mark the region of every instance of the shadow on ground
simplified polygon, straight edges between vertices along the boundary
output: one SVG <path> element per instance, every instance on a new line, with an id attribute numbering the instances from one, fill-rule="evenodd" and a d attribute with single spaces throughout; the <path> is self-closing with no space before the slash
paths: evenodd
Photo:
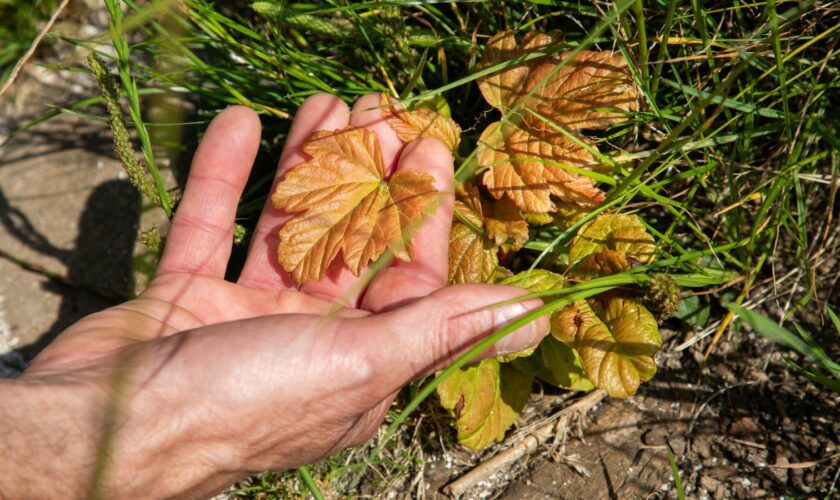
<path id="1" fill-rule="evenodd" d="M 37 340 L 0 357 L 0 364 L 19 364 L 28 362 L 68 326 L 83 317 L 119 302 L 132 293 L 132 258 L 141 206 L 140 195 L 127 180 L 112 180 L 99 185 L 89 195 L 78 225 L 78 235 L 73 248 L 68 250 L 57 247 L 31 223 L 27 215 L 11 204 L 0 187 L 0 222 L 11 235 L 33 252 L 54 257 L 66 265 L 66 275 L 47 280 L 44 291 L 61 296 L 61 303 L 55 322 Z M 11 366 L 12 370 L 24 368 Z"/>

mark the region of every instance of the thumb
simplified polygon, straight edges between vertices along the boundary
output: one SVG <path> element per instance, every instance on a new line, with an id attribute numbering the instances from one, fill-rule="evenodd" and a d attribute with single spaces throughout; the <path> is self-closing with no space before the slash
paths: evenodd
<path id="1" fill-rule="evenodd" d="M 528 293 L 525 289 L 511 286 L 470 284 L 452 286 L 441 289 L 420 300 L 389 312 L 358 320 L 365 339 L 365 344 L 375 362 L 375 370 L 383 372 L 381 379 L 402 385 L 416 378 L 447 366 L 474 345 L 494 332 L 543 305 L 541 299 L 514 300 Z M 515 352 L 537 345 L 548 332 L 549 324 L 547 316 L 542 316 L 501 338 L 495 345 L 478 356 L 475 360 Z"/>

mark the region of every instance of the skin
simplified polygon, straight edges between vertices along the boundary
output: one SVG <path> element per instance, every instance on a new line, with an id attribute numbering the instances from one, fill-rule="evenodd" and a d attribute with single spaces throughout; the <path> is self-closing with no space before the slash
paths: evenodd
<path id="1" fill-rule="evenodd" d="M 340 262 L 330 267 L 326 279 L 297 287 L 276 262 L 277 231 L 290 217 L 267 204 L 256 227 L 245 266 L 237 283 L 223 280 L 230 253 L 236 208 L 259 147 L 260 118 L 248 108 L 232 107 L 215 117 L 194 156 L 184 195 L 173 221 L 156 278 L 138 298 L 81 319 L 41 352 L 19 379 L 0 381 L 0 449 L 5 457 L 0 472 L 0 496 L 7 498 L 76 497 L 197 497 L 209 495 L 256 471 L 293 469 L 368 440 L 380 424 L 397 391 L 408 382 L 445 366 L 477 341 L 541 304 L 540 300 L 510 301 L 526 292 L 520 288 L 491 285 L 446 286 L 448 239 L 453 208 L 452 161 L 449 151 L 437 140 L 422 138 L 404 147 L 380 115 L 377 95 L 361 97 L 351 112 L 338 97 L 320 94 L 307 99 L 296 115 L 276 176 L 306 159 L 299 146 L 314 131 L 364 125 L 378 134 L 388 169 L 409 168 L 432 174 L 442 195 L 436 210 L 411 237 L 416 250 L 413 262 L 393 262 L 364 288 Z M 547 319 L 540 318 L 499 341 L 484 357 L 517 351 L 537 344 L 548 331 Z"/>

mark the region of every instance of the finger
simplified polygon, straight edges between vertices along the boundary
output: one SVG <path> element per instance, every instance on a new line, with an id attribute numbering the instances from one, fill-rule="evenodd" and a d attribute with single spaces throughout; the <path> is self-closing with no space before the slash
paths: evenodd
<path id="1" fill-rule="evenodd" d="M 223 111 L 212 121 L 193 158 L 184 193 L 168 232 L 166 245 L 158 270 L 158 274 L 175 273 L 190 273 L 220 277 L 224 276 L 232 246 L 236 209 L 259 147 L 260 133 L 260 119 L 251 109 L 235 105 Z"/>
<path id="2" fill-rule="evenodd" d="M 447 366 L 474 345 L 494 332 L 542 306 L 541 299 L 515 300 L 528 292 L 517 287 L 496 285 L 457 285 L 439 290 L 427 297 L 395 310 L 368 318 L 346 320 L 351 323 L 359 322 L 359 342 L 363 342 L 368 353 L 375 360 L 373 369 L 380 372 L 371 378 L 385 380 L 389 386 L 380 388 L 384 391 L 393 390 L 416 378 Z M 544 315 L 530 322 L 502 338 L 491 348 L 483 352 L 476 360 L 520 351 L 537 345 L 548 332 L 548 318 Z"/>
<path id="3" fill-rule="evenodd" d="M 368 288 L 363 299 L 362 308 L 374 312 L 379 312 L 398 306 L 416 298 L 425 296 L 446 285 L 448 277 L 448 254 L 449 238 L 454 207 L 454 173 L 451 152 L 441 142 L 430 138 L 421 138 L 408 145 L 402 153 L 398 168 L 428 173 L 435 178 L 435 188 L 440 192 L 429 211 L 424 222 L 411 236 L 414 252 L 413 260 L 409 262 L 396 260 L 376 276 Z"/>
<path id="4" fill-rule="evenodd" d="M 278 231 L 290 217 L 287 213 L 274 207 L 269 198 L 266 202 L 253 234 L 246 261 L 238 282 L 247 286 L 269 290 L 291 289 L 297 286 L 280 265 L 277 259 L 277 248 L 279 244 Z M 280 159 L 276 176 L 270 192 L 274 192 L 275 186 L 286 171 L 307 159 L 302 150 L 302 145 L 309 136 L 316 131 L 341 129 L 347 126 L 349 118 L 348 106 L 337 97 L 329 94 L 317 94 L 306 99 L 296 114 Z"/>
<path id="5" fill-rule="evenodd" d="M 381 111 L 379 94 L 368 94 L 357 101 L 354 105 L 350 115 L 350 125 L 356 127 L 364 127 L 376 133 L 385 165 L 386 177 L 390 175 L 396 167 L 403 145 L 396 133 L 385 121 Z M 339 259 L 332 263 L 323 279 L 317 282 L 308 283 L 300 287 L 302 291 L 329 301 L 336 302 L 346 306 L 355 307 L 359 304 L 363 288 L 359 284 L 360 277 L 354 276 L 346 266 Z"/>

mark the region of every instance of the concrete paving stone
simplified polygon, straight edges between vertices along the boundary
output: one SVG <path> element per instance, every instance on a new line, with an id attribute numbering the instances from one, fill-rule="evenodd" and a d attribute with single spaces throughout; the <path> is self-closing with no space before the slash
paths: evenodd
<path id="1" fill-rule="evenodd" d="M 128 296 L 134 292 L 135 278 L 132 265 L 139 229 L 151 226 L 141 221 L 154 220 L 160 227 L 166 223 L 160 210 L 142 210 L 140 196 L 130 183 L 114 155 L 110 131 L 106 125 L 67 115 L 61 115 L 15 137 L 0 150 L 0 252 L 44 271 L 32 272 L 7 259 L 0 259 L 0 353 L 6 361 L 19 355 L 30 357 L 60 330 L 85 315 L 115 303 L 114 297 Z M 77 100 L 82 95 L 94 95 L 96 90 L 77 82 L 70 86 L 55 73 L 35 67 L 26 72 L 15 85 L 19 91 L 10 99 L 0 104 L 0 142 L 16 127 L 48 110 L 46 103 L 65 104 Z M 49 273 L 60 276 L 59 280 L 46 278 Z"/>

